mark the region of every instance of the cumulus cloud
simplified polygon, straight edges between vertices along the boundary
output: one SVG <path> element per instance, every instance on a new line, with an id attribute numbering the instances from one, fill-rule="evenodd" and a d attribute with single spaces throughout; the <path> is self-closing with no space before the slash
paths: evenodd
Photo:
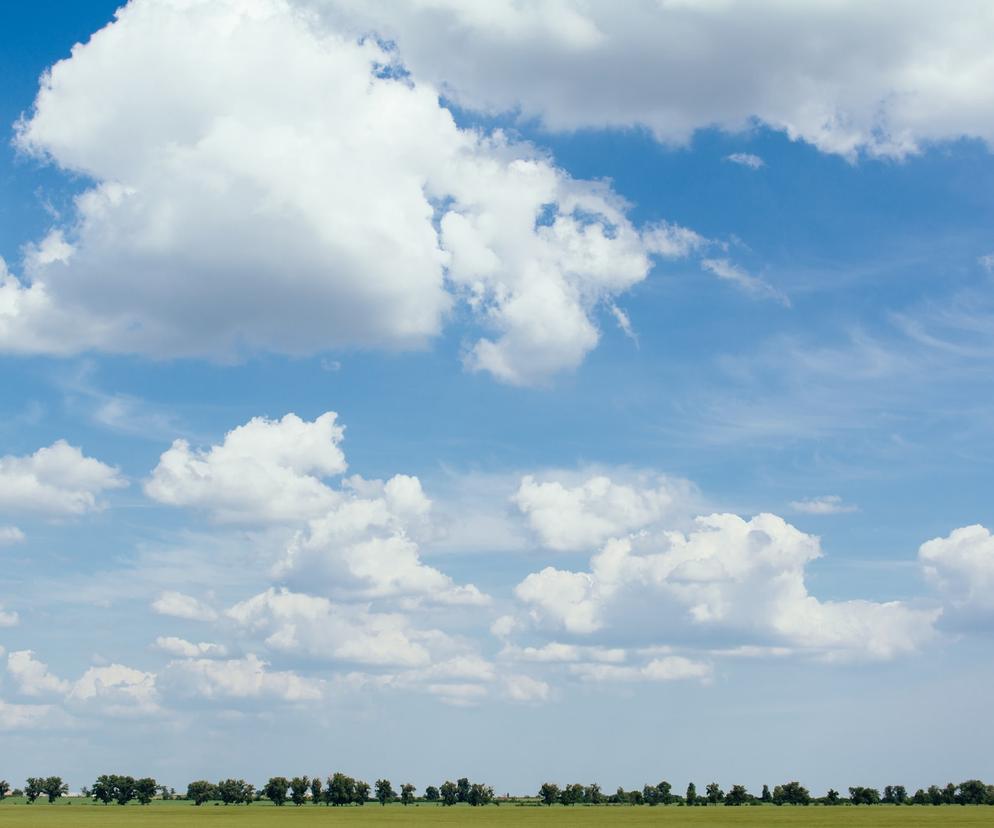
<path id="1" fill-rule="evenodd" d="M 51 705 L 39 704 L 18 704 L 8 703 L 0 698 L 0 731 L 27 730 L 35 730 L 46 725 L 51 725 L 66 718 L 58 708 Z"/>
<path id="2" fill-rule="evenodd" d="M 158 614 L 191 620 L 202 621 L 215 621 L 218 616 L 215 610 L 194 597 L 173 591 L 165 591 L 151 604 L 151 608 Z"/>
<path id="3" fill-rule="evenodd" d="M 0 456 L 0 511 L 24 513 L 35 513 L 51 517 L 74 516 L 102 508 L 103 502 L 99 499 L 103 493 L 128 485 L 118 470 L 84 454 L 63 440 L 59 440 L 50 446 L 39 449 L 29 456 Z M 17 529 L 3 535 L 9 540 L 16 540 Z"/>
<path id="4" fill-rule="evenodd" d="M 146 494 L 154 500 L 174 506 L 186 506 L 205 510 L 220 522 L 262 522 L 296 520 L 319 515 L 329 510 L 338 500 L 338 495 L 322 482 L 321 477 L 341 474 L 348 467 L 339 445 L 344 433 L 334 412 L 327 412 L 309 423 L 291 412 L 278 421 L 257 417 L 227 433 L 222 443 L 205 450 L 193 450 L 185 440 L 176 440 L 162 456 L 145 487 Z"/>
<path id="5" fill-rule="evenodd" d="M 834 495 L 827 495 L 820 497 L 791 501 L 790 506 L 793 511 L 806 514 L 821 515 L 830 515 L 857 512 L 859 507 L 844 502 L 840 496 Z"/>
<path id="6" fill-rule="evenodd" d="M 167 667 L 163 676 L 163 686 L 172 693 L 212 700 L 249 699 L 275 699 L 287 702 L 304 702 L 320 700 L 323 695 L 323 684 L 320 680 L 305 678 L 291 671 L 270 671 L 268 663 L 249 653 L 245 658 L 220 661 L 211 659 L 190 659 L 173 661 Z"/>
<path id="7" fill-rule="evenodd" d="M 622 634 L 634 627 L 674 637 L 704 631 L 731 637 L 768 639 L 772 645 L 788 646 L 829 659 L 854 658 L 887 658 L 913 651 L 932 638 L 940 609 L 917 609 L 901 602 L 822 601 L 809 594 L 805 582 L 805 567 L 821 555 L 818 539 L 794 528 L 775 515 L 762 514 L 748 520 L 726 513 L 697 518 L 695 530 L 687 534 L 665 531 L 612 539 L 592 558 L 590 572 L 573 572 L 550 567 L 526 577 L 514 591 L 528 609 L 533 621 L 581 635 L 607 630 Z"/>
<path id="8" fill-rule="evenodd" d="M 504 678 L 504 691 L 507 698 L 513 701 L 525 703 L 534 702 L 544 702 L 549 700 L 552 690 L 548 683 L 530 676 L 519 674 L 512 674 Z"/>
<path id="9" fill-rule="evenodd" d="M 7 670 L 21 694 L 29 696 L 65 695 L 70 689 L 70 683 L 52 674 L 45 663 L 37 660 L 31 650 L 13 651 L 7 657 Z"/>
<path id="10" fill-rule="evenodd" d="M 948 536 L 933 539 L 921 545 L 919 552 L 919 561 L 926 577 L 951 604 L 955 610 L 969 614 L 977 613 L 986 615 L 994 612 L 994 537 L 987 528 L 981 525 L 973 525 L 953 530 Z"/>
<path id="11" fill-rule="evenodd" d="M 609 537 L 636 530 L 687 508 L 697 494 L 692 485 L 683 480 L 645 474 L 638 475 L 632 482 L 617 482 L 604 474 L 596 474 L 571 484 L 562 482 L 563 473 L 554 473 L 558 479 L 539 480 L 530 474 L 522 478 L 518 489 L 512 499 L 546 547 L 561 551 L 587 549 L 600 544 Z"/>
<path id="12" fill-rule="evenodd" d="M 209 642 L 194 643 L 178 637 L 168 636 L 158 636 L 155 641 L 154 645 L 157 650 L 181 658 L 220 658 L 227 655 L 227 649 L 222 645 Z"/>
<path id="13" fill-rule="evenodd" d="M 0 546 L 11 545 L 22 542 L 26 539 L 24 534 L 17 526 L 0 526 Z"/>
<path id="14" fill-rule="evenodd" d="M 668 254 L 628 220 L 625 205 L 602 183 L 574 180 L 541 153 L 504 136 L 460 128 L 439 101 L 438 86 L 397 70 L 396 55 L 362 28 L 340 33 L 340 20 L 320 19 L 288 0 L 133 0 L 102 30 L 45 74 L 33 111 L 20 122 L 15 140 L 20 150 L 90 177 L 96 184 L 76 199 L 74 219 L 28 249 L 22 278 L 0 273 L 0 346 L 9 350 L 67 353 L 83 349 L 228 359 L 260 349 L 302 355 L 341 346 L 420 348 L 438 334 L 456 303 L 462 303 L 479 329 L 465 349 L 465 366 L 507 382 L 532 386 L 577 366 L 598 341 L 597 310 L 647 276 L 653 255 Z"/>
<path id="15" fill-rule="evenodd" d="M 105 715 L 126 717 L 151 714 L 159 711 L 159 697 L 154 674 L 118 664 L 111 664 L 106 666 L 90 667 L 72 686 L 66 699 L 71 707 Z"/>
<path id="16" fill-rule="evenodd" d="M 764 159 L 756 155 L 748 153 L 733 153 L 725 157 L 725 160 L 750 169 L 755 170 L 759 169 L 765 165 Z"/>
<path id="17" fill-rule="evenodd" d="M 890 6 L 852 1 L 785 4 L 772 0 L 744 3 L 670 1 L 618 3 L 571 0 L 554 4 L 490 3 L 342 0 L 306 0 L 333 19 L 346 21 L 358 31 L 374 30 L 397 41 L 405 63 L 420 77 L 434 81 L 462 106 L 496 112 L 519 112 L 523 118 L 538 118 L 550 130 L 644 125 L 665 143 L 685 143 L 697 129 L 714 127 L 738 132 L 760 122 L 828 152 L 854 158 L 857 154 L 901 158 L 932 142 L 969 136 L 994 143 L 994 75 L 988 47 L 994 28 L 994 11 L 982 0 L 969 0 L 951 7 L 918 0 L 904 5 L 898 16 Z"/>

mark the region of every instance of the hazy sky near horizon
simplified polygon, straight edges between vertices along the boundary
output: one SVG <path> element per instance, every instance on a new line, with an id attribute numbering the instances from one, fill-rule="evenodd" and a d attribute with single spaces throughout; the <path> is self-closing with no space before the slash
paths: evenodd
<path id="1" fill-rule="evenodd" d="M 817 792 L 854 784 L 922 786 L 994 775 L 989 709 L 994 621 L 994 63 L 994 11 L 988 3 L 726 2 L 357 2 L 353 0 L 42 0 L 0 8 L 0 740 L 0 778 L 61 773 L 76 789 L 104 771 L 151 775 L 178 788 L 199 777 L 346 773 L 425 785 L 464 775 L 519 793 L 550 779 L 632 787 L 655 781 L 770 785 L 797 778 Z"/>

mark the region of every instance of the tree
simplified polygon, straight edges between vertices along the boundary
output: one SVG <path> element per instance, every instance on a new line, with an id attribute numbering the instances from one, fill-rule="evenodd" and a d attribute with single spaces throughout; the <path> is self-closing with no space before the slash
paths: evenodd
<path id="1" fill-rule="evenodd" d="M 802 805 L 806 806 L 810 804 L 810 794 L 808 790 L 802 786 L 796 781 L 792 781 L 784 784 L 775 786 L 772 796 L 773 804 L 780 805 Z"/>
<path id="2" fill-rule="evenodd" d="M 227 779 L 218 783 L 216 787 L 217 794 L 224 805 L 235 804 L 250 804 L 253 798 L 254 789 L 253 786 L 242 779 Z"/>
<path id="3" fill-rule="evenodd" d="M 457 779 L 457 797 L 459 802 L 468 802 L 469 792 L 471 787 L 468 778 L 465 777 Z"/>
<path id="4" fill-rule="evenodd" d="M 284 777 L 272 777 L 268 781 L 263 789 L 263 795 L 271 801 L 277 806 L 283 806 L 286 800 L 290 782 Z"/>
<path id="5" fill-rule="evenodd" d="M 456 804 L 458 800 L 458 787 L 452 782 L 447 780 L 440 787 L 440 795 L 444 806 L 452 806 Z"/>
<path id="6" fill-rule="evenodd" d="M 706 786 L 706 798 L 709 804 L 717 805 L 724 800 L 724 794 L 717 782 L 712 782 Z"/>
<path id="7" fill-rule="evenodd" d="M 395 799 L 396 795 L 389 780 L 385 779 L 378 779 L 375 783 L 375 796 L 382 806 L 384 806 Z"/>
<path id="8" fill-rule="evenodd" d="M 354 788 L 354 797 L 353 801 L 360 806 L 365 804 L 369 800 L 370 790 L 370 786 L 367 782 L 360 780 L 356 780 Z"/>
<path id="9" fill-rule="evenodd" d="M 960 804 L 969 805 L 980 805 L 988 803 L 987 794 L 987 787 L 981 780 L 969 780 L 960 783 L 957 800 Z"/>
<path id="10" fill-rule="evenodd" d="M 320 778 L 316 776 L 311 781 L 310 787 L 311 797 L 313 804 L 319 804 L 322 800 L 322 782 Z"/>
<path id="11" fill-rule="evenodd" d="M 764 802 L 768 802 L 772 801 L 772 797 L 768 785 L 764 784 L 762 788 L 762 791 L 760 799 Z"/>
<path id="12" fill-rule="evenodd" d="M 307 776 L 299 777 L 293 778 L 290 782 L 291 799 L 295 805 L 300 806 L 305 803 L 310 781 Z"/>
<path id="13" fill-rule="evenodd" d="M 470 788 L 467 798 L 467 802 L 472 806 L 484 806 L 493 801 L 494 793 L 492 787 L 479 783 L 473 783 Z M 577 786 L 580 790 L 580 794 L 582 797 L 582 786 Z"/>
<path id="14" fill-rule="evenodd" d="M 325 800 L 334 806 L 343 806 L 351 804 L 356 800 L 356 780 L 340 772 L 336 772 L 333 776 L 328 779 L 328 783 L 325 794 Z"/>
<path id="15" fill-rule="evenodd" d="M 10 792 L 11 788 L 10 784 L 4 779 L 0 779 L 0 801 L 7 797 Z"/>
<path id="16" fill-rule="evenodd" d="M 44 786 L 45 780 L 42 778 L 28 778 L 25 783 L 24 794 L 28 801 L 28 804 L 33 804 L 44 791 Z"/>
<path id="17" fill-rule="evenodd" d="M 414 802 L 415 798 L 414 794 L 416 789 L 414 785 L 409 783 L 401 785 L 401 792 L 400 799 L 402 804 L 406 806 Z"/>
<path id="18" fill-rule="evenodd" d="M 135 780 L 134 787 L 135 796 L 141 805 L 148 805 L 155 796 L 158 790 L 158 786 L 155 779 L 148 777 Z"/>
<path id="19" fill-rule="evenodd" d="M 830 788 L 827 793 L 825 799 L 825 803 L 829 805 L 838 805 L 842 803 L 842 800 L 838 791 Z"/>
<path id="20" fill-rule="evenodd" d="M 193 782 L 189 783 L 186 796 L 187 799 L 193 801 L 196 806 L 199 806 L 210 800 L 215 799 L 217 795 L 215 787 L 213 784 L 205 780 L 198 780 Z"/>
<path id="21" fill-rule="evenodd" d="M 879 804 L 881 800 L 880 794 L 877 789 L 859 786 L 849 786 L 850 802 L 854 805 L 868 805 Z"/>
<path id="22" fill-rule="evenodd" d="M 740 806 L 749 802 L 752 798 L 748 793 L 744 785 L 733 785 L 729 792 L 725 797 L 725 804 L 729 806 Z"/>
<path id="23" fill-rule="evenodd" d="M 685 801 L 688 806 L 692 806 L 697 804 L 696 785 L 692 782 L 688 784 Z"/>
<path id="24" fill-rule="evenodd" d="M 45 779 L 42 786 L 50 804 L 58 800 L 59 798 L 68 793 L 68 785 L 64 783 L 61 777 L 57 776 L 50 776 Z"/>
<path id="25" fill-rule="evenodd" d="M 430 785 L 425 788 L 424 800 L 431 802 L 437 802 L 440 798 L 440 793 L 437 787 Z"/>
<path id="26" fill-rule="evenodd" d="M 574 783 L 568 784 L 560 791 L 559 800 L 563 805 L 574 805 L 582 801 L 584 789 L 581 784 Z"/>
<path id="27" fill-rule="evenodd" d="M 602 793 L 600 785 L 596 783 L 592 783 L 585 788 L 584 793 L 584 802 L 588 804 L 597 805 L 602 804 L 606 798 L 604 794 Z"/>
<path id="28" fill-rule="evenodd" d="M 554 783 L 547 782 L 542 784 L 538 795 L 546 806 L 550 806 L 559 800 L 560 792 L 559 787 Z"/>
<path id="29" fill-rule="evenodd" d="M 942 790 L 942 800 L 943 804 L 955 804 L 957 800 L 956 797 L 956 786 L 952 783 L 948 783 Z"/>

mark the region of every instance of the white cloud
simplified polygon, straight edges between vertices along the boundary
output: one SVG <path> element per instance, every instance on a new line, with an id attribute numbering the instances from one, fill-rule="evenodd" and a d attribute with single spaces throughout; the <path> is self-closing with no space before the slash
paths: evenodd
<path id="1" fill-rule="evenodd" d="M 16 141 L 21 150 L 93 179 L 96 185 L 76 198 L 74 219 L 28 250 L 23 281 L 0 273 L 0 346 L 9 350 L 66 353 L 83 349 L 228 359 L 263 349 L 300 355 L 342 346 L 420 348 L 437 335 L 455 304 L 462 301 L 483 333 L 466 345 L 465 366 L 513 384 L 535 385 L 577 367 L 598 341 L 597 309 L 645 278 L 658 248 L 627 220 L 626 207 L 603 183 L 575 181 L 534 148 L 458 127 L 432 84 L 382 71 L 397 57 L 357 30 L 343 36 L 285 0 L 134 0 L 106 27 L 45 74 L 33 111 L 19 124 Z"/>
<path id="2" fill-rule="evenodd" d="M 224 522 L 257 522 L 284 521 L 317 516 L 329 510 L 340 497 L 319 478 L 343 473 L 348 466 L 339 445 L 345 430 L 336 423 L 337 414 L 328 411 L 310 423 L 291 413 L 276 421 L 257 417 L 227 433 L 222 443 L 207 450 L 192 450 L 186 440 L 176 440 L 161 457 L 144 489 L 150 498 L 170 505 L 193 507 L 209 511 L 216 520 Z"/>
<path id="3" fill-rule="evenodd" d="M 59 709 L 50 705 L 9 704 L 0 698 L 0 731 L 25 730 L 34 730 L 44 726 L 54 724 L 65 718 Z"/>
<path id="4" fill-rule="evenodd" d="M 11 545 L 22 542 L 26 539 L 24 534 L 17 526 L 0 526 L 0 546 Z"/>
<path id="5" fill-rule="evenodd" d="M 733 153 L 725 157 L 725 160 L 750 169 L 755 170 L 759 169 L 765 165 L 764 159 L 756 155 L 748 153 Z"/>
<path id="6" fill-rule="evenodd" d="M 789 502 L 791 509 L 800 513 L 818 515 L 829 515 L 849 513 L 858 511 L 858 506 L 844 503 L 841 497 L 834 495 L 828 495 Z"/>
<path id="7" fill-rule="evenodd" d="M 933 539 L 921 545 L 919 552 L 919 560 L 927 579 L 933 583 L 957 611 L 986 614 L 994 611 L 994 536 L 982 525 L 973 525 L 953 530 L 948 536 Z"/>
<path id="8" fill-rule="evenodd" d="M 967 0 L 952 7 L 918 0 L 902 5 L 898 15 L 891 5 L 839 0 L 786 4 L 773 0 L 745 3 L 668 1 L 623 3 L 570 0 L 553 4 L 341 0 L 307 0 L 306 5 L 324 10 L 330 18 L 348 20 L 357 31 L 377 30 L 382 36 L 396 40 L 405 63 L 420 77 L 441 85 L 448 96 L 464 106 L 492 111 L 517 112 L 554 130 L 644 125 L 665 143 L 685 143 L 696 129 L 712 127 L 735 131 L 750 128 L 757 120 L 826 151 L 852 157 L 859 153 L 900 158 L 931 142 L 970 136 L 994 143 L 994 69 L 989 60 L 989 44 L 994 32 L 994 11 L 982 0 Z"/>
<path id="9" fill-rule="evenodd" d="M 566 663 L 586 661 L 609 663 L 619 663 L 626 660 L 625 649 L 571 644 L 553 641 L 538 647 L 531 646 L 521 647 L 506 645 L 500 652 L 500 658 L 509 660 L 542 663 Z"/>
<path id="10" fill-rule="evenodd" d="M 289 702 L 319 701 L 323 695 L 323 681 L 302 677 L 291 671 L 269 671 L 268 663 L 249 653 L 245 658 L 220 661 L 209 659 L 194 659 L 173 661 L 167 666 L 163 679 L 164 687 L 177 694 L 212 700 L 239 699 L 262 699 L 271 698 Z"/>
<path id="11" fill-rule="evenodd" d="M 710 664 L 678 656 L 667 656 L 662 658 L 652 660 L 640 667 L 625 667 L 606 664 L 596 664 L 586 663 L 570 665 L 570 672 L 584 680 L 596 682 L 609 682 L 698 680 L 704 682 L 710 681 L 714 671 Z"/>
<path id="12" fill-rule="evenodd" d="M 478 705 L 488 694 L 488 689 L 483 685 L 471 683 L 433 683 L 424 688 L 432 695 L 438 698 L 443 703 L 458 707 L 468 707 Z"/>
<path id="13" fill-rule="evenodd" d="M 71 446 L 63 440 L 60 440 L 27 456 L 0 456 L 0 511 L 31 512 L 53 517 L 79 515 L 102 508 L 103 504 L 99 498 L 106 491 L 126 486 L 127 482 L 121 477 L 119 470 L 90 457 L 86 457 L 79 448 Z"/>
<path id="14" fill-rule="evenodd" d="M 155 641 L 154 647 L 160 651 L 176 657 L 185 658 L 221 658 L 227 655 L 226 647 L 218 644 L 207 642 L 194 643 L 178 637 L 168 636 L 158 636 Z"/>
<path id="15" fill-rule="evenodd" d="M 32 650 L 13 651 L 7 657 L 7 669 L 21 694 L 31 696 L 64 695 L 69 692 L 71 686 L 69 682 L 59 678 L 51 673 L 46 664 L 35 659 Z"/>
<path id="16" fill-rule="evenodd" d="M 504 690 L 506 697 L 515 702 L 544 702 L 549 700 L 551 696 L 551 686 L 546 682 L 523 674 L 515 674 L 504 677 Z"/>
<path id="17" fill-rule="evenodd" d="M 606 475 L 596 474 L 580 480 L 558 472 L 549 474 L 561 478 L 540 481 L 530 474 L 522 478 L 518 489 L 512 499 L 520 511 L 526 515 L 531 527 L 547 547 L 560 551 L 588 549 L 611 537 L 646 526 L 687 507 L 697 494 L 687 481 L 645 474 L 638 475 L 631 483 L 616 482 Z"/>
<path id="18" fill-rule="evenodd" d="M 758 277 L 753 276 L 726 258 L 707 258 L 701 260 L 701 266 L 707 271 L 721 279 L 730 282 L 747 292 L 759 297 L 773 299 L 788 308 L 791 304 L 789 298 L 776 288 Z"/>
<path id="19" fill-rule="evenodd" d="M 978 261 L 982 267 L 990 273 L 994 273 L 994 253 L 989 253 L 979 257 Z"/>
<path id="20" fill-rule="evenodd" d="M 592 558 L 590 572 L 570 572 L 549 567 L 526 577 L 515 590 L 534 621 L 582 635 L 602 631 L 622 636 L 629 627 L 677 638 L 683 631 L 710 630 L 728 637 L 766 637 L 773 646 L 788 646 L 825 658 L 889 658 L 913 651 L 933 637 L 939 610 L 914 608 L 900 602 L 821 601 L 807 592 L 804 567 L 821 555 L 818 539 L 797 530 L 775 515 L 761 514 L 747 521 L 735 515 L 717 514 L 697 519 L 697 528 L 688 534 L 667 531 L 611 540 Z"/>
<path id="21" fill-rule="evenodd" d="M 106 666 L 90 667 L 72 686 L 66 700 L 73 706 L 110 716 L 130 716 L 151 714 L 159 710 L 156 675 L 119 664 L 111 664 Z"/>
<path id="22" fill-rule="evenodd" d="M 0 628 L 7 628 L 17 626 L 19 622 L 19 614 L 15 611 L 5 611 L 3 604 L 0 604 Z"/>
<path id="23" fill-rule="evenodd" d="M 198 621 L 212 621 L 218 618 L 216 611 L 194 597 L 173 591 L 164 591 L 151 605 L 152 609 L 158 614 Z"/>

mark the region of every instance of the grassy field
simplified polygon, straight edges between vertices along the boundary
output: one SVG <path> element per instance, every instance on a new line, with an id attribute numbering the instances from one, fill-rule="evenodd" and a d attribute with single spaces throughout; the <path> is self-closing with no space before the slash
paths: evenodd
<path id="1" fill-rule="evenodd" d="M 337 809 L 313 806 L 276 808 L 259 802 L 248 807 L 194 806 L 184 802 L 156 802 L 149 806 L 98 806 L 75 800 L 52 806 L 43 801 L 30 806 L 8 800 L 0 804 L 0 826 L 153 826 L 157 828 L 231 826 L 242 828 L 335 824 L 365 826 L 413 825 L 425 826 L 444 825 L 552 825 L 587 826 L 612 825 L 723 826 L 871 826 L 878 828 L 897 826 L 994 826 L 994 807 L 815 807 L 797 808 L 783 807 L 700 808 L 604 806 L 600 807 L 521 807 L 510 804 L 482 808 L 396 805 Z"/>

